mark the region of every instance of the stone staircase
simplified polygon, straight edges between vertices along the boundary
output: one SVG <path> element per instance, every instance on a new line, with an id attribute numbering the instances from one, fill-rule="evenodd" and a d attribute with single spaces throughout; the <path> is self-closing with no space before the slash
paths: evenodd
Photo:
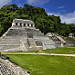
<path id="1" fill-rule="evenodd" d="M 43 47 L 44 51 L 46 49 L 56 48 L 55 42 L 47 37 L 43 36 L 45 37 L 36 37 L 35 39 L 42 42 Z"/>
<path id="2" fill-rule="evenodd" d="M 54 41 L 57 47 L 61 47 L 61 41 L 55 36 L 54 35 L 51 39 Z"/>
<path id="3" fill-rule="evenodd" d="M 4 37 L 1 39 L 0 40 L 0 50 L 5 50 L 9 49 L 16 48 L 20 47 L 20 43 L 19 39 L 15 39 L 14 37 L 11 37 L 7 36 L 9 37 Z"/>
<path id="4" fill-rule="evenodd" d="M 32 38 L 27 39 L 29 40 L 29 43 L 31 47 L 37 46 L 36 45 L 36 43 L 34 39 Z"/>

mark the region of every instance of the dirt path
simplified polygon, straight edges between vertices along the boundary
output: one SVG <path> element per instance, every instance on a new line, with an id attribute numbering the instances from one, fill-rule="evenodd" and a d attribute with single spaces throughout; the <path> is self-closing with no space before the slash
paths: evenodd
<path id="1" fill-rule="evenodd" d="M 61 56 L 71 56 L 75 57 L 75 54 L 59 54 L 47 53 L 2 53 L 5 54 L 30 54 L 34 55 L 32 54 L 37 55 L 50 55 Z"/>

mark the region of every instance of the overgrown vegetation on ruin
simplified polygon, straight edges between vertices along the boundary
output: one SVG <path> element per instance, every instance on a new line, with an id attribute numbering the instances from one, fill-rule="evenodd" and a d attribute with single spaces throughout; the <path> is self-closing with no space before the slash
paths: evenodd
<path id="1" fill-rule="evenodd" d="M 37 8 L 33 6 L 26 4 L 25 3 L 24 7 L 20 7 L 20 9 L 17 5 L 13 4 L 10 4 L 12 5 L 4 5 L 0 10 L 0 37 L 10 26 L 11 28 L 11 26 L 13 19 L 17 18 L 20 19 L 24 19 L 33 20 L 35 22 L 36 28 L 38 28 L 43 32 L 45 33 L 50 32 L 56 32 L 61 35 L 65 36 L 69 36 L 67 35 L 72 32 L 73 34 L 75 32 L 75 28 L 74 24 L 71 24 L 61 23 L 60 17 L 58 16 L 56 16 L 52 15 L 48 16 L 45 10 L 42 8 L 37 7 Z"/>

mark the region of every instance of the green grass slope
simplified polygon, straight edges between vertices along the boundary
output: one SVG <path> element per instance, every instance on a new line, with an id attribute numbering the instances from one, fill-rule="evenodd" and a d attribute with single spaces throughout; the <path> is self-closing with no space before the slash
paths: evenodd
<path id="1" fill-rule="evenodd" d="M 23 68 L 29 70 L 30 71 L 30 75 L 75 75 L 75 57 L 70 57 L 72 58 L 68 57 L 58 56 L 54 56 L 40 55 L 23 55 L 19 54 L 21 55 L 6 55 L 10 57 L 10 59 L 16 63 Z"/>

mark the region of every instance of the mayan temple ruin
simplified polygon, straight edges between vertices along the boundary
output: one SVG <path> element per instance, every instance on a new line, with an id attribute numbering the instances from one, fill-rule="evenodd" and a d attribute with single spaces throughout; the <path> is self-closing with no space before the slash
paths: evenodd
<path id="1" fill-rule="evenodd" d="M 21 50 L 25 51 L 40 50 L 44 50 L 54 48 L 56 48 L 56 45 L 54 41 L 48 37 L 43 34 L 40 30 L 35 28 L 35 25 L 33 21 L 29 20 L 18 19 L 14 19 L 12 25 L 7 31 L 7 33 L 6 31 L 0 39 L 0 50 L 9 51 L 13 51 L 11 50 L 16 51 Z"/>

